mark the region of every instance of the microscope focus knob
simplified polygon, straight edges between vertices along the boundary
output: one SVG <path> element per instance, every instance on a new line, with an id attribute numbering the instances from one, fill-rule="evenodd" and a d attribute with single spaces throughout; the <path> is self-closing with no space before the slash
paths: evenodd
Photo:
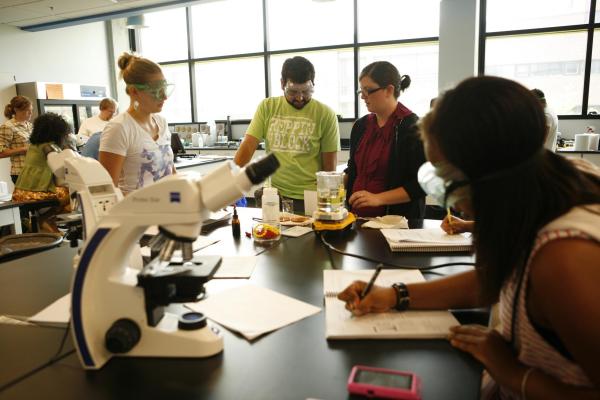
<path id="1" fill-rule="evenodd" d="M 132 319 L 119 319 L 113 323 L 106 333 L 105 338 L 105 345 L 108 350 L 113 353 L 125 353 L 129 351 L 139 342 L 141 335 L 141 331 L 138 325 Z"/>

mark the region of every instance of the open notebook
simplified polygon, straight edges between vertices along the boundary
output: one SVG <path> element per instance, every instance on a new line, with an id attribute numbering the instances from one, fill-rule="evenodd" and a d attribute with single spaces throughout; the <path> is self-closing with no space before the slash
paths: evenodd
<path id="1" fill-rule="evenodd" d="M 422 229 L 382 229 L 381 231 L 393 252 L 427 252 L 470 251 L 472 248 L 471 234 L 467 233 L 450 235 L 446 233 L 439 226 L 438 228 Z"/>
<path id="2" fill-rule="evenodd" d="M 368 281 L 373 274 L 374 270 L 347 271 L 341 270 L 324 270 L 324 281 L 326 332 L 326 339 L 397 339 L 401 338 L 414 339 L 422 339 L 443 338 L 447 337 L 450 327 L 460 324 L 449 311 L 408 311 L 402 312 L 392 311 L 384 313 L 374 313 L 356 317 L 345 309 L 345 303 L 336 298 L 337 294 L 355 280 Z M 417 270 L 393 270 L 383 269 L 376 280 L 376 285 L 389 286 L 397 281 L 406 283 L 424 281 L 422 274 Z"/>

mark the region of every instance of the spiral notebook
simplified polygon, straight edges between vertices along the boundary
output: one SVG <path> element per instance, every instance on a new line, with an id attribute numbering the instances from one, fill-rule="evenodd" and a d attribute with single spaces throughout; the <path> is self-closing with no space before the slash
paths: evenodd
<path id="1" fill-rule="evenodd" d="M 382 229 L 381 231 L 393 252 L 466 252 L 472 250 L 472 241 L 470 233 L 466 233 L 450 235 L 446 233 L 440 228 L 431 228 L 427 229 Z"/>
<path id="2" fill-rule="evenodd" d="M 361 316 L 353 316 L 345 307 L 345 303 L 337 299 L 337 294 L 356 280 L 368 281 L 373 274 L 373 270 L 348 271 L 344 270 L 324 270 L 324 285 L 326 332 L 326 339 L 430 339 L 447 337 L 450 327 L 460 324 L 449 311 L 412 311 L 398 312 L 394 310 L 383 313 L 374 313 Z M 425 281 L 419 270 L 397 270 L 383 269 L 377 278 L 375 285 L 388 286 L 396 282 L 403 282 L 408 283 Z"/>

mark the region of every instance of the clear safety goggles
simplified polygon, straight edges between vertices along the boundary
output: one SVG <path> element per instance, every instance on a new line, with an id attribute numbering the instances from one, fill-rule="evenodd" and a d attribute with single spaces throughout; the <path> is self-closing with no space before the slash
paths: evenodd
<path id="1" fill-rule="evenodd" d="M 461 171 L 447 163 L 441 163 L 434 165 L 430 162 L 426 162 L 419 168 L 417 176 L 419 184 L 428 195 L 431 196 L 436 203 L 445 208 L 454 206 L 457 202 L 466 198 L 469 196 L 469 186 L 470 182 Z"/>
<path id="2" fill-rule="evenodd" d="M 314 92 L 314 88 L 313 83 L 309 81 L 301 84 L 295 83 L 288 81 L 284 87 L 284 91 L 285 95 L 289 97 L 296 98 L 301 97 L 305 99 L 311 97 Z"/>
<path id="3" fill-rule="evenodd" d="M 162 100 L 170 97 L 173 92 L 175 88 L 175 84 L 169 83 L 165 80 L 161 80 L 145 84 L 129 84 L 139 90 L 145 91 L 151 95 L 157 100 Z"/>

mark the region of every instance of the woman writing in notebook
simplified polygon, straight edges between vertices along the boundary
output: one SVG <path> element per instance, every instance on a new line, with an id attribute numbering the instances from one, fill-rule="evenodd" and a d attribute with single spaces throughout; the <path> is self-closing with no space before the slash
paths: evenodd
<path id="1" fill-rule="evenodd" d="M 477 267 L 471 271 L 424 283 L 408 284 L 399 283 L 390 288 L 375 286 L 362 300 L 360 294 L 367 283 L 356 281 L 338 296 L 354 314 L 359 314 L 397 309 L 454 309 L 487 306 L 499 301 L 501 322 L 498 330 L 476 325 L 452 327 L 449 337 L 451 345 L 472 355 L 484 365 L 487 372 L 482 393 L 484 398 L 569 399 L 600 398 L 600 341 L 600 206 L 600 176 L 577 168 L 567 159 L 543 149 L 546 126 L 543 110 L 536 98 L 525 88 L 515 82 L 495 77 L 468 78 L 437 101 L 434 108 L 422 121 L 422 133 L 427 157 L 443 180 L 447 203 L 474 221 L 473 232 Z"/>
<path id="2" fill-rule="evenodd" d="M 130 98 L 130 106 L 125 112 L 112 119 L 104 129 L 100 140 L 99 161 L 110 174 L 115 184 L 126 194 L 175 172 L 173 153 L 171 147 L 171 135 L 166 120 L 159 114 L 173 87 L 165 79 L 160 66 L 148 59 L 125 53 L 119 57 L 118 65 L 121 70 L 121 75 L 126 84 L 126 91 Z"/>

